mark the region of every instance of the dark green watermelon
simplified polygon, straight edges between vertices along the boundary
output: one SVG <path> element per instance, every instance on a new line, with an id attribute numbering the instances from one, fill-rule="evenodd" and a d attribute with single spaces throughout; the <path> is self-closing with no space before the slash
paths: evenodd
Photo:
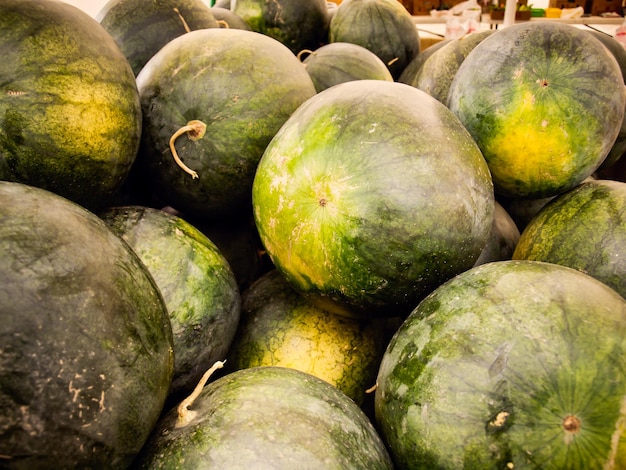
<path id="1" fill-rule="evenodd" d="M 494 218 L 490 236 L 479 257 L 476 261 L 474 267 L 488 262 L 510 260 L 520 238 L 520 231 L 517 225 L 513 219 L 503 206 L 496 200 L 494 208 Z"/>
<path id="2" fill-rule="evenodd" d="M 482 265 L 461 274 L 436 290 L 419 305 L 398 330 L 389 344 L 379 370 L 376 394 L 376 420 L 398 469 L 466 469 L 471 470 L 534 469 L 589 469 L 626 468 L 626 409 L 626 301 L 616 292 L 592 277 L 570 268 L 536 261 L 502 261 Z"/>
<path id="3" fill-rule="evenodd" d="M 139 452 L 163 409 L 172 376 L 174 362 L 172 332 L 164 302 L 153 279 L 137 255 L 94 214 L 62 197 L 41 189 L 12 182 L 0 182 L 0 334 L 2 351 L 0 365 L 0 467 L 7 469 L 127 468 Z"/>
<path id="4" fill-rule="evenodd" d="M 109 0 L 98 13 L 95 18 L 113 38 L 129 61 L 135 75 L 137 75 L 150 58 L 172 39 L 194 30 L 219 27 L 212 10 L 203 0 Z"/>
<path id="5" fill-rule="evenodd" d="M 125 180 L 137 155 L 141 129 L 141 110 L 134 76 L 128 62 L 111 36 L 92 18 L 74 6 L 55 0 L 7 0 L 0 3 L 0 164 L 0 179 L 19 182 L 53 191 L 92 210 L 105 206 Z"/>
<path id="6" fill-rule="evenodd" d="M 188 410 L 181 414 L 187 419 L 180 419 L 177 410 L 172 410 L 160 420 L 136 465 L 137 469 L 184 468 L 249 469 L 389 470 L 393 468 L 389 455 L 375 429 L 362 410 L 350 399 L 333 386 L 309 374 L 293 369 L 278 367 L 256 367 L 227 374 L 207 385 Z"/>
<path id="7" fill-rule="evenodd" d="M 159 199 L 189 217 L 224 218 L 250 212 L 251 187 L 258 162 L 270 140 L 295 109 L 317 92 L 303 65 L 287 47 L 271 37 L 256 32 L 237 29 L 212 28 L 190 32 L 171 41 L 150 60 L 137 77 L 143 113 L 143 129 L 140 153 L 138 160 L 139 173 L 145 175 Z M 200 126 L 201 133 L 184 131 L 189 122 Z M 182 165 L 174 161 L 173 147 Z"/>
<path id="8" fill-rule="evenodd" d="M 206 370 L 215 362 L 225 358 L 235 334 L 240 317 L 241 299 L 236 279 L 228 262 L 214 243 L 195 227 L 179 217 L 161 210 L 137 206 L 111 207 L 98 215 L 129 244 L 145 265 L 153 277 L 164 299 L 172 325 L 175 362 L 170 394 L 178 400 L 191 392 Z"/>
<path id="9" fill-rule="evenodd" d="M 451 38 L 445 38 L 430 46 L 425 49 L 421 50 L 419 54 L 412 60 L 409 63 L 404 69 L 398 79 L 399 82 L 407 84 L 411 84 L 412 82 L 427 59 L 439 49 L 454 40 Z"/>
<path id="10" fill-rule="evenodd" d="M 404 69 L 420 52 L 420 42 L 418 30 L 411 16 L 405 7 L 398 0 L 343 0 L 336 9 L 331 20 L 329 30 L 329 42 L 345 42 L 357 44 L 375 53 L 388 67 L 394 79 L 398 78 Z"/>
<path id="11" fill-rule="evenodd" d="M 393 77 L 387 67 L 377 55 L 361 46 L 351 43 L 334 42 L 323 46 L 311 52 L 304 58 L 303 63 L 312 79 L 317 92 L 321 91 L 334 85 L 354 80 L 371 79 L 393 81 Z"/>
<path id="12" fill-rule="evenodd" d="M 626 298 L 626 183 L 607 180 L 587 181 L 567 192 L 556 197 L 535 216 L 524 229 L 513 255 L 513 259 L 525 259 L 549 262 L 574 268 L 598 279 L 614 289 Z"/>
<path id="13" fill-rule="evenodd" d="M 271 37 L 282 43 L 295 54 L 307 49 L 312 50 L 317 49 L 328 42 L 328 30 L 330 18 L 326 0 L 235 0 L 230 9 L 239 16 L 250 26 L 251 30 Z"/>

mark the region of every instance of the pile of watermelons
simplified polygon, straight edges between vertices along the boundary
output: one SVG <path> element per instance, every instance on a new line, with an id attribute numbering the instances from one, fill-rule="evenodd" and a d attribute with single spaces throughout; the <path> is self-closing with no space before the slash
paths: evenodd
<path id="1" fill-rule="evenodd" d="M 111 0 L 95 18 L 59 0 L 3 0 L 0 4 L 0 380 L 0 467 L 14 469 L 134 468 L 305 469 L 626 469 L 626 50 L 611 36 L 559 23 L 527 22 L 440 42 L 423 50 L 412 18 L 397 0 L 344 0 L 338 5 L 319 0 L 238 0 L 209 6 L 201 0 Z"/>

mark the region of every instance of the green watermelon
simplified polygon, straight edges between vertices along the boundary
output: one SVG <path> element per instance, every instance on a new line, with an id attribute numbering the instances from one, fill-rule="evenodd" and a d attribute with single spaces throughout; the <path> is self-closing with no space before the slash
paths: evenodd
<path id="1" fill-rule="evenodd" d="M 138 206 L 111 207 L 98 215 L 129 244 L 145 265 L 153 277 L 164 299 L 172 326 L 175 361 L 170 395 L 179 399 L 191 392 L 206 370 L 215 362 L 226 356 L 236 331 L 240 316 L 241 300 L 236 279 L 227 261 L 214 243 L 195 227 L 179 217 L 161 210 Z"/>
<path id="2" fill-rule="evenodd" d="M 91 17 L 74 6 L 55 0 L 5 0 L 0 3 L 0 49 L 2 57 L 0 68 L 0 179 L 18 182 L 47 189 L 93 210 L 104 206 L 122 185 L 137 155 L 141 129 L 141 110 L 134 76 L 128 62 L 110 35 Z"/>
<path id="3" fill-rule="evenodd" d="M 411 84 L 428 58 L 438 50 L 453 40 L 452 38 L 445 38 L 420 51 L 420 53 L 412 60 L 409 63 L 404 69 L 398 79 L 399 82 L 407 84 Z"/>
<path id="4" fill-rule="evenodd" d="M 237 0 L 231 5 L 231 10 L 245 21 L 249 26 L 251 30 L 268 36 L 280 42 L 290 49 L 295 54 L 306 49 L 317 49 L 328 42 L 328 30 L 330 18 L 326 0 Z"/>
<path id="5" fill-rule="evenodd" d="M 294 369 L 278 367 L 256 367 L 230 373 L 208 384 L 193 403 L 192 409 L 172 410 L 161 419 L 136 464 L 137 469 L 158 469 L 181 468 L 250 469 L 389 470 L 393 468 L 389 455 L 371 422 L 356 404 L 332 385 L 311 375 Z"/>
<path id="6" fill-rule="evenodd" d="M 479 31 L 453 39 L 448 43 L 429 55 L 417 72 L 410 81 L 406 81 L 408 73 L 404 77 L 405 82 L 428 93 L 446 105 L 450 86 L 460 66 L 472 49 L 484 39 L 496 31 L 491 29 Z"/>
<path id="7" fill-rule="evenodd" d="M 268 146 L 258 166 L 252 193 L 255 221 L 262 241 L 273 263 L 296 289 L 323 309 L 344 315 L 363 316 L 381 315 L 406 316 L 418 300 L 450 277 L 472 267 L 486 242 L 492 226 L 494 200 L 492 183 L 487 166 L 476 144 L 455 116 L 442 104 L 424 92 L 408 85 L 380 80 L 357 80 L 343 83 L 322 91 L 299 107 L 282 127 Z"/>
<path id="8" fill-rule="evenodd" d="M 610 286 L 626 298 L 626 183 L 608 180 L 587 181 L 567 192 L 556 197 L 535 216 L 524 229 L 513 255 L 513 259 L 525 259 L 549 262 L 574 268 L 594 277 Z"/>
<path id="9" fill-rule="evenodd" d="M 338 6 L 331 19 L 329 29 L 329 42 L 345 42 L 357 44 L 369 50 L 378 56 L 388 67 L 394 79 L 398 79 L 404 69 L 420 52 L 420 41 L 419 34 L 411 15 L 403 5 L 398 0 L 343 0 Z"/>
<path id="10" fill-rule="evenodd" d="M 342 317 L 318 308 L 297 292 L 291 286 L 277 270 L 272 270 L 261 277 L 242 294 L 242 314 L 238 330 L 227 357 L 227 369 L 231 371 L 258 366 L 277 366 L 288 367 L 312 374 L 332 384 L 360 405 L 364 402 L 365 392 L 374 384 L 379 362 L 388 339 L 384 330 L 374 321 L 362 321 Z"/>
<path id="11" fill-rule="evenodd" d="M 247 30 L 251 30 L 250 26 L 246 21 L 233 11 L 227 8 L 219 7 L 214 5 L 211 9 L 211 11 L 218 23 L 219 27 L 226 28 L 242 29 Z"/>
<path id="12" fill-rule="evenodd" d="M 137 78 L 144 120 L 140 153 L 137 164 L 139 173 L 149 180 L 153 191 L 163 202 L 189 217 L 217 219 L 240 214 L 250 210 L 251 187 L 257 165 L 269 141 L 296 108 L 316 93 L 312 80 L 299 60 L 288 48 L 273 38 L 256 32 L 237 29 L 213 28 L 190 32 L 171 41 L 148 62 Z"/>
<path id="13" fill-rule="evenodd" d="M 516 223 L 504 207 L 496 200 L 494 208 L 494 217 L 490 236 L 474 266 L 487 263 L 488 262 L 510 260 L 519 241 L 520 235 L 520 231 Z"/>
<path id="14" fill-rule="evenodd" d="M 318 92 L 337 84 L 360 79 L 373 79 L 393 81 L 390 71 L 378 56 L 358 44 L 335 42 L 323 46 L 311 52 L 304 58 L 303 63 L 312 79 L 317 92 Z"/>
<path id="15" fill-rule="evenodd" d="M 614 56 L 593 36 L 572 25 L 550 22 L 523 22 L 498 30 L 480 43 L 469 53 L 456 74 L 449 91 L 448 106 L 458 117 L 475 139 L 489 165 L 493 177 L 496 193 L 506 196 L 537 199 L 557 195 L 577 185 L 594 172 L 606 158 L 616 139 L 623 121 L 626 107 L 626 89 L 621 71 Z"/>
<path id="16" fill-rule="evenodd" d="M 98 13 L 95 18 L 113 38 L 129 61 L 135 75 L 139 73 L 148 60 L 170 41 L 188 32 L 194 30 L 219 27 L 212 10 L 203 0 L 109 0 Z"/>
<path id="17" fill-rule="evenodd" d="M 172 376 L 174 362 L 172 332 L 164 302 L 152 277 L 135 253 L 96 216 L 75 203 L 48 191 L 18 183 L 1 181 L 0 189 L 0 335 L 2 339 L 0 369 L 0 466 L 5 469 L 128 468 L 144 444 L 163 409 Z"/>
<path id="18" fill-rule="evenodd" d="M 407 469 L 588 469 L 626 468 L 626 373 L 626 301 L 616 292 L 594 278 L 567 267 L 535 261 L 501 261 L 485 264 L 462 273 L 436 290 L 417 307 L 397 331 L 387 348 L 379 370 L 375 400 L 376 422 L 398 468 Z"/>

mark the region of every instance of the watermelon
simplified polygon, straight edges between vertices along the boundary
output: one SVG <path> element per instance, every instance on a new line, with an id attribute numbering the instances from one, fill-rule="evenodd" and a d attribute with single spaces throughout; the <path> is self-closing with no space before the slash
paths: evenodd
<path id="1" fill-rule="evenodd" d="M 579 184 L 601 165 L 615 142 L 622 124 L 626 107 L 626 89 L 620 69 L 614 56 L 593 36 L 571 25 L 552 22 L 525 22 L 498 30 L 475 47 L 462 63 L 449 89 L 448 105 L 476 140 L 491 170 L 496 193 L 504 196 L 537 199 L 557 195 Z"/>
<path id="2" fill-rule="evenodd" d="M 213 15 L 217 21 L 219 27 L 226 28 L 242 29 L 247 30 L 251 30 L 251 29 L 247 22 L 232 10 L 222 7 L 214 6 L 210 9 Z"/>
<path id="3" fill-rule="evenodd" d="M 296 108 L 316 93 L 312 80 L 299 60 L 288 48 L 273 38 L 256 32 L 237 29 L 211 28 L 190 32 L 171 41 L 150 60 L 138 75 L 137 80 L 143 113 L 143 130 L 140 152 L 137 164 L 139 174 L 143 174 L 160 200 L 189 217 L 213 219 L 238 216 L 251 209 L 251 187 L 257 165 L 269 141 Z"/>
<path id="4" fill-rule="evenodd" d="M 490 236 L 479 257 L 474 264 L 475 266 L 489 262 L 509 260 L 512 259 L 513 253 L 519 241 L 520 235 L 520 231 L 516 223 L 504 207 L 496 200 L 494 208 L 494 217 Z"/>
<path id="5" fill-rule="evenodd" d="M 95 18 L 113 38 L 129 61 L 135 75 L 139 73 L 148 60 L 170 41 L 188 32 L 194 30 L 219 27 L 212 10 L 203 0 L 162 0 L 145 2 L 145 0 L 109 0 L 98 13 Z"/>
<path id="6" fill-rule="evenodd" d="M 380 470 L 393 468 L 389 455 L 371 422 L 356 404 L 332 385 L 311 375 L 294 369 L 278 367 L 256 367 L 230 373 L 208 384 L 192 404 L 192 409 L 172 410 L 161 419 L 136 464 L 137 469 L 181 468 L 250 469 L 313 469 Z"/>
<path id="7" fill-rule="evenodd" d="M 242 314 L 238 330 L 228 354 L 227 367 L 230 371 L 259 366 L 280 366 L 294 368 L 314 375 L 332 384 L 360 405 L 364 402 L 365 391 L 374 384 L 379 362 L 388 339 L 385 331 L 377 322 L 348 319 L 318 308 L 297 292 L 291 286 L 277 270 L 272 270 L 261 277 L 242 294 Z"/>
<path id="8" fill-rule="evenodd" d="M 626 389 L 626 301 L 616 292 L 596 279 L 568 267 L 536 261 L 500 261 L 485 264 L 464 272 L 440 287 L 418 305 L 397 331 L 387 348 L 379 370 L 375 400 L 376 423 L 397 467 L 404 469 L 575 469 L 626 468 L 626 432 L 624 428 Z"/>
<path id="9" fill-rule="evenodd" d="M 393 81 L 390 71 L 380 58 L 367 49 L 356 44 L 336 42 L 327 44 L 310 53 L 304 58 L 303 62 L 318 92 L 337 84 L 360 79 L 373 79 Z"/>
<path id="10" fill-rule="evenodd" d="M 268 146 L 258 166 L 252 193 L 254 216 L 261 240 L 275 266 L 297 290 L 323 309 L 350 316 L 407 316 L 421 297 L 452 276 L 472 267 L 486 242 L 492 226 L 494 200 L 492 183 L 486 163 L 474 141 L 456 117 L 442 104 L 424 92 L 405 84 L 376 80 L 357 80 L 336 85 L 317 94 L 299 107 L 282 127 Z"/>
<path id="11" fill-rule="evenodd" d="M 403 5 L 398 0 L 343 0 L 338 6 L 330 21 L 329 32 L 329 43 L 342 42 L 354 43 L 366 48 L 378 56 L 388 67 L 394 79 L 398 79 L 404 69 L 420 52 L 420 41 L 419 34 L 411 15 Z"/>
<path id="12" fill-rule="evenodd" d="M 450 86 L 460 66 L 470 51 L 484 39 L 496 31 L 491 29 L 476 32 L 453 39 L 448 43 L 429 55 L 417 73 L 407 82 L 408 74 L 404 74 L 405 82 L 428 93 L 446 105 Z"/>
<path id="13" fill-rule="evenodd" d="M 428 58 L 438 50 L 455 39 L 449 38 L 445 38 L 426 48 L 420 51 L 420 53 L 412 60 L 409 63 L 404 69 L 398 79 L 399 82 L 407 84 L 411 84 Z"/>
<path id="14" fill-rule="evenodd" d="M 231 7 L 232 11 L 244 20 L 249 26 L 251 30 L 268 36 L 280 42 L 290 49 L 295 54 L 306 49 L 317 49 L 328 42 L 328 30 L 330 18 L 326 0 L 236 0 Z"/>
<path id="15" fill-rule="evenodd" d="M 49 191 L 19 183 L 2 181 L 0 187 L 0 334 L 2 340 L 2 359 L 0 366 L 0 466 L 11 469 L 38 468 L 127 468 L 147 439 L 163 408 L 172 376 L 174 363 L 172 331 L 163 299 L 152 277 L 135 253 L 96 216 L 82 207 Z"/>
<path id="16" fill-rule="evenodd" d="M 523 259 L 549 262 L 574 268 L 594 277 L 608 285 L 626 298 L 626 183 L 608 180 L 587 181 L 567 192 L 556 197 L 535 216 L 524 229 L 513 255 L 513 259 Z"/>
<path id="17" fill-rule="evenodd" d="M 170 395 L 179 399 L 191 392 L 206 370 L 215 362 L 225 357 L 234 337 L 240 317 L 241 300 L 236 279 L 227 261 L 214 243 L 195 227 L 180 217 L 157 209 L 138 206 L 110 207 L 98 215 L 129 244 L 145 265 L 153 277 L 164 299 L 172 326 L 175 360 Z"/>
<path id="18" fill-rule="evenodd" d="M 93 211 L 106 205 L 125 180 L 137 155 L 141 130 L 141 110 L 134 76 L 128 62 L 110 35 L 91 17 L 74 6 L 55 0 L 7 0 L 0 3 L 0 49 L 3 57 L 0 69 L 0 179 L 18 182 L 52 191 Z"/>

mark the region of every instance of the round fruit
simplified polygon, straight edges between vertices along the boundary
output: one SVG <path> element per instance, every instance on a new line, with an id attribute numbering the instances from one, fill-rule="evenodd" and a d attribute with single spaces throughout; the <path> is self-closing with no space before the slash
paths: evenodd
<path id="1" fill-rule="evenodd" d="M 626 183 L 607 180 L 596 180 L 583 183 L 570 191 L 555 198 L 548 204 L 532 219 L 523 232 L 513 255 L 513 259 L 525 259 L 549 262 L 574 268 L 594 277 L 611 287 L 626 298 Z"/>
<path id="2" fill-rule="evenodd" d="M 19 182 L 47 189 L 93 210 L 104 206 L 121 185 L 128 174 L 137 154 L 141 129 L 141 112 L 135 78 L 127 61 L 110 35 L 91 17 L 74 6 L 55 0 L 7 0 L 0 3 L 0 50 L 3 54 L 0 69 L 0 179 Z"/>
<path id="3" fill-rule="evenodd" d="M 450 86 L 460 66 L 472 49 L 484 39 L 495 32 L 495 30 L 483 30 L 454 39 L 430 54 L 411 81 L 406 83 L 416 87 L 426 92 L 441 102 L 447 105 L 447 99 Z M 407 77 L 405 74 L 405 81 Z"/>
<path id="4" fill-rule="evenodd" d="M 626 468 L 624 391 L 626 386 L 626 301 L 613 290 L 591 277 L 567 267 L 534 261 L 502 261 L 482 265 L 461 274 L 436 290 L 418 306 L 398 330 L 389 344 L 380 366 L 375 401 L 377 423 L 398 469 L 530 469 L 559 469 Z"/>
<path id="5" fill-rule="evenodd" d="M 251 29 L 247 22 L 232 10 L 222 7 L 214 6 L 210 9 L 218 23 L 219 27 L 225 28 L 251 30 Z"/>
<path id="6" fill-rule="evenodd" d="M 411 84 L 428 58 L 438 50 L 455 39 L 446 38 L 420 51 L 420 52 L 404 69 L 398 80 L 400 83 Z"/>
<path id="7" fill-rule="evenodd" d="M 268 143 L 281 126 L 298 106 L 317 92 L 303 65 L 287 47 L 274 39 L 259 33 L 236 29 L 213 28 L 190 32 L 171 41 L 150 60 L 137 77 L 144 119 L 142 142 L 138 164 L 140 171 L 152 183 L 154 192 L 166 203 L 187 216 L 216 218 L 240 214 L 250 209 L 250 192 L 257 165 Z"/>
<path id="8" fill-rule="evenodd" d="M 217 28 L 218 24 L 209 6 L 201 0 L 159 0 L 146 2 L 145 0 L 109 0 L 97 14 L 96 19 L 113 38 L 129 61 L 135 75 L 137 75 L 150 58 L 171 40 L 193 30 L 209 28 Z"/>
<path id="9" fill-rule="evenodd" d="M 192 411 L 179 406 L 182 420 L 177 410 L 173 410 L 164 416 L 156 427 L 137 464 L 138 469 L 181 468 L 250 469 L 266 468 L 291 470 L 298 468 L 329 470 L 340 469 L 389 470 L 393 468 L 388 453 L 370 421 L 356 404 L 333 386 L 309 374 L 289 368 L 273 367 L 258 367 L 233 372 L 214 381 L 204 388 L 193 404 Z"/>
<path id="10" fill-rule="evenodd" d="M 236 280 L 228 263 L 214 243 L 196 228 L 181 218 L 158 209 L 135 206 L 110 208 L 100 214 L 101 218 L 128 243 L 149 270 L 162 294 L 169 314 L 173 333 L 175 361 L 170 395 L 180 398 L 181 394 L 188 394 L 196 385 L 205 371 L 215 362 L 225 357 L 234 337 L 240 316 L 241 300 Z"/>
<path id="11" fill-rule="evenodd" d="M 303 60 L 306 69 L 313 80 L 317 93 L 334 85 L 354 80 L 367 79 L 394 81 L 386 65 L 372 52 L 357 44 L 336 42 L 323 46 L 312 52 Z"/>
<path id="12" fill-rule="evenodd" d="M 278 271 L 273 270 L 262 277 L 243 293 L 242 316 L 236 336 L 229 351 L 227 365 L 232 370 L 261 366 L 279 366 L 292 368 L 315 375 L 335 386 L 359 404 L 363 403 L 365 393 L 374 383 L 380 360 L 388 339 L 384 330 L 372 321 L 361 321 L 338 316 L 315 306 L 292 288 Z"/>
<path id="13" fill-rule="evenodd" d="M 328 28 L 330 19 L 326 0 L 275 0 L 271 1 L 263 0 L 236 0 L 231 10 L 239 16 L 250 26 L 251 30 L 271 37 L 285 45 L 295 54 L 305 49 L 317 49 L 328 42 Z"/>
<path id="14" fill-rule="evenodd" d="M 420 52 L 420 41 L 419 34 L 411 15 L 403 5 L 398 0 L 343 0 L 336 9 L 330 23 L 329 32 L 329 39 L 331 43 L 338 42 L 345 42 L 357 44 L 369 50 L 378 56 L 388 67 L 394 79 L 398 78 L 404 69 Z"/>
<path id="15" fill-rule="evenodd" d="M 2 468 L 127 468 L 145 442 L 164 406 L 173 371 L 172 332 L 163 300 L 154 281 L 135 253 L 98 218 L 80 206 L 48 191 L 18 183 L 0 182 L 0 334 L 2 340 L 2 359 L 0 365 L 0 459 Z"/>
<path id="16" fill-rule="evenodd" d="M 607 156 L 617 137 L 624 118 L 626 106 L 626 89 L 620 68 L 612 54 L 593 36 L 571 25 L 552 22 L 524 22 L 499 30 L 478 44 L 463 61 L 450 87 L 448 106 L 460 119 L 475 139 L 488 163 L 497 193 L 505 196 L 537 199 L 557 195 L 577 185 L 594 172 Z"/>
<path id="17" fill-rule="evenodd" d="M 488 262 L 508 260 L 512 259 L 513 253 L 520 237 L 520 232 L 514 220 L 502 205 L 496 201 L 494 208 L 494 218 L 490 236 L 474 266 L 487 263 Z"/>
<path id="18" fill-rule="evenodd" d="M 474 141 L 457 119 L 445 106 L 424 92 L 405 84 L 375 80 L 359 80 L 340 84 L 319 93 L 296 110 L 268 146 L 259 164 L 253 186 L 254 215 L 261 239 L 274 264 L 296 289 L 323 309 L 350 315 L 380 315 L 405 316 L 413 309 L 418 300 L 448 278 L 472 267 L 486 242 L 492 226 L 494 197 L 488 168 Z"/>

